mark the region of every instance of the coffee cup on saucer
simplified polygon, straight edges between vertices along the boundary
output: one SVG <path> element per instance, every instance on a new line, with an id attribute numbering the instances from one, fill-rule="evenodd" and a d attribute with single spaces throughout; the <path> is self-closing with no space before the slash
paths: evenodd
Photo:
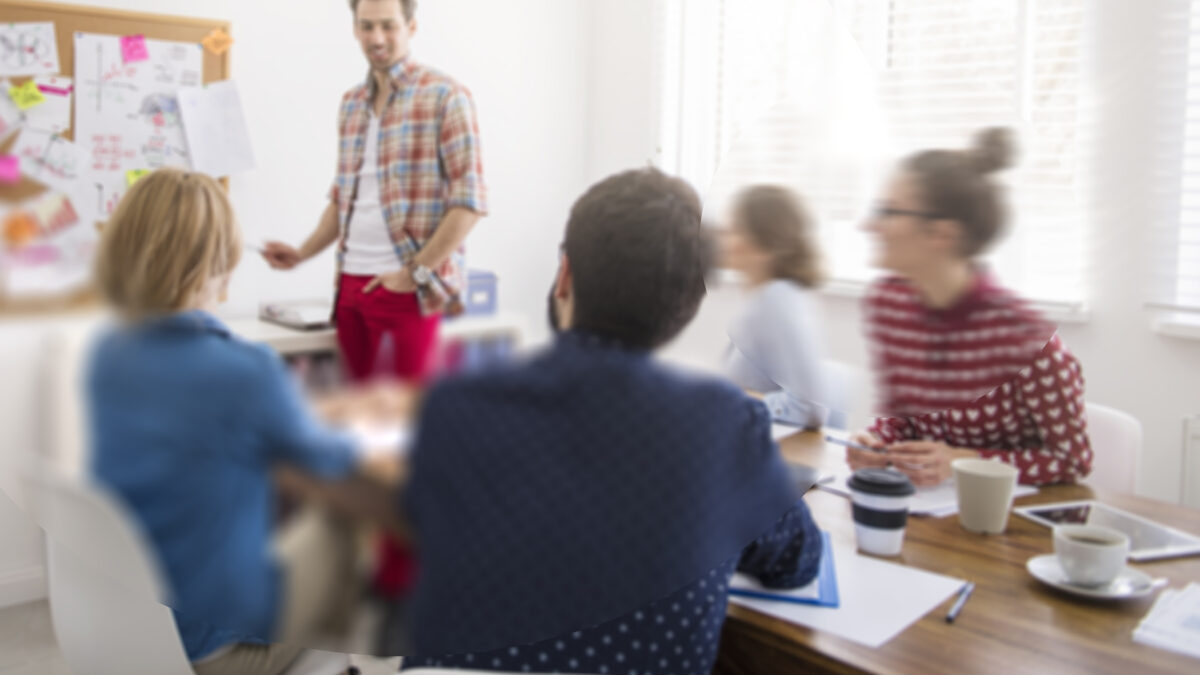
<path id="1" fill-rule="evenodd" d="M 1066 524 L 1054 527 L 1053 534 L 1054 550 L 1061 568 L 1070 583 L 1081 586 L 1101 586 L 1111 583 L 1124 569 L 1130 546 L 1130 540 L 1126 534 L 1108 527 L 1089 525 Z"/>

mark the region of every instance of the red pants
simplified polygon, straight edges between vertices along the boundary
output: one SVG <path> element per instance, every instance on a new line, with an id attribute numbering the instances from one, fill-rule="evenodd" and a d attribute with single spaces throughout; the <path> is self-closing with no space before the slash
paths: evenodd
<path id="1" fill-rule="evenodd" d="M 339 344 L 351 381 L 361 382 L 374 377 L 388 375 L 407 380 L 423 380 L 429 375 L 435 357 L 440 319 L 439 315 L 421 316 L 416 293 L 398 294 L 379 286 L 364 295 L 363 289 L 373 277 L 342 274 L 334 317 Z"/>
<path id="2" fill-rule="evenodd" d="M 396 294 L 380 286 L 365 294 L 363 290 L 373 277 L 342 274 L 334 316 L 338 340 L 351 382 L 362 382 L 378 376 L 394 376 L 404 380 L 421 381 L 429 376 L 435 357 L 440 317 L 436 315 L 426 317 L 421 315 L 416 293 Z M 379 539 L 379 564 L 375 579 L 376 589 L 385 596 L 393 597 L 405 594 L 415 582 L 416 571 L 415 558 L 410 548 L 387 535 Z"/>

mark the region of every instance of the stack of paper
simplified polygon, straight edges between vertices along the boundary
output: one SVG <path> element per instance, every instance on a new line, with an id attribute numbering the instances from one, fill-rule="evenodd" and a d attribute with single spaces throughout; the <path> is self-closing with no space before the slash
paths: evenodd
<path id="1" fill-rule="evenodd" d="M 790 599 L 774 600 L 740 595 L 735 591 L 729 601 L 796 624 L 854 641 L 872 648 L 881 646 L 943 602 L 962 587 L 963 580 L 945 576 L 859 554 L 852 549 L 839 547 L 832 555 L 839 598 L 838 607 L 819 606 Z"/>
<path id="2" fill-rule="evenodd" d="M 1133 638 L 1135 642 L 1172 651 L 1200 659 L 1200 584 L 1191 583 L 1183 590 L 1166 589 L 1162 592 L 1146 616 L 1134 631 Z"/>
<path id="3" fill-rule="evenodd" d="M 957 495 L 955 481 L 951 479 L 937 486 L 918 488 L 910 504 L 909 512 L 914 515 L 941 517 L 957 514 Z M 851 472 L 847 469 L 836 474 L 832 481 L 820 485 L 821 488 L 842 496 L 850 497 L 848 482 Z M 1038 491 L 1036 487 L 1017 485 L 1014 491 L 1014 499 L 1034 494 Z"/>

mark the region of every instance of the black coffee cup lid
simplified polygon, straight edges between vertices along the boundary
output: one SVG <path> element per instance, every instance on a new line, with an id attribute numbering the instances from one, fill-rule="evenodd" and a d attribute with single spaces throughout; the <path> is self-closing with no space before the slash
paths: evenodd
<path id="1" fill-rule="evenodd" d="M 850 488 L 859 492 L 883 496 L 907 496 L 914 493 L 915 489 L 908 477 L 904 474 L 893 470 L 875 468 L 859 469 L 853 474 L 848 482 Z"/>

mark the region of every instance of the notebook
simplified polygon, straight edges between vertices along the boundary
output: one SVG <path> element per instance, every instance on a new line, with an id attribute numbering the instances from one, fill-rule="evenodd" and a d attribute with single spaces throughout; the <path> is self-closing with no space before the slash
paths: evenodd
<path id="1" fill-rule="evenodd" d="M 830 607 L 839 607 L 839 597 L 836 573 L 833 557 L 833 549 L 828 532 L 821 531 L 823 547 L 817 577 L 811 582 L 803 587 L 792 589 L 773 589 L 764 587 L 753 577 L 743 574 L 735 574 L 731 582 L 730 589 L 731 595 L 751 598 Z"/>

